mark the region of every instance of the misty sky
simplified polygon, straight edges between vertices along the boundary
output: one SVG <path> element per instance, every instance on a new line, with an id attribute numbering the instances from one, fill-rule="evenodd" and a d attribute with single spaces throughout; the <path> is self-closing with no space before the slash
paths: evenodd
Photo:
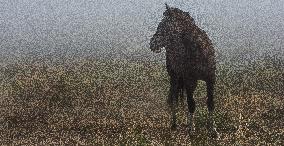
<path id="1" fill-rule="evenodd" d="M 153 54 L 148 48 L 149 39 L 155 32 L 157 25 L 162 18 L 162 14 L 165 9 L 164 3 L 166 2 L 171 6 L 177 7 L 190 13 L 198 25 L 207 32 L 213 41 L 218 53 L 225 54 L 224 52 L 230 54 L 238 52 L 245 52 L 245 54 L 254 54 L 271 52 L 283 56 L 284 34 L 284 0 L 193 0 L 176 1 L 154 0 L 144 0 L 142 1 L 134 0 L 45 0 L 0 0 L 0 52 L 1 57 L 10 56 L 18 57 L 30 53 L 42 55 L 51 54 L 55 54 L 81 56 L 79 55 L 102 54 L 108 56 L 122 57 L 126 56 L 142 58 Z"/>

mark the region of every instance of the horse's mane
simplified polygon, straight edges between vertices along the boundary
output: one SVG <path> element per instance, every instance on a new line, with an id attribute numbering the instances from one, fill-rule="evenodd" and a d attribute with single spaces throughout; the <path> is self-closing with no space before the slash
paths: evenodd
<path id="1" fill-rule="evenodd" d="M 168 9 L 162 14 L 165 16 L 167 16 L 174 17 L 180 21 L 184 21 L 192 23 L 195 23 L 193 18 L 190 16 L 189 12 L 185 12 L 177 8 L 172 7 Z"/>
<path id="2" fill-rule="evenodd" d="M 191 44 L 193 43 L 197 45 L 203 49 L 206 49 L 200 46 L 201 45 L 212 46 L 212 43 L 205 31 L 200 28 L 196 25 L 194 20 L 190 15 L 188 12 L 185 12 L 177 8 L 171 7 L 169 8 L 167 8 L 163 15 L 165 16 L 174 17 L 176 20 L 181 22 L 180 24 L 182 25 L 184 29 L 183 36 L 183 41 L 187 42 L 187 44 Z"/>

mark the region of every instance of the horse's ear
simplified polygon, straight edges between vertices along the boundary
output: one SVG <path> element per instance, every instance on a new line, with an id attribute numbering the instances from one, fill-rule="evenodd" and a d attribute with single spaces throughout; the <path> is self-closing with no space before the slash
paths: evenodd
<path id="1" fill-rule="evenodd" d="M 162 14 L 165 16 L 169 16 L 170 14 L 170 8 L 167 3 L 165 3 L 166 9 L 166 11 Z"/>
<path id="2" fill-rule="evenodd" d="M 169 10 L 170 8 L 167 3 L 165 3 L 166 9 Z"/>

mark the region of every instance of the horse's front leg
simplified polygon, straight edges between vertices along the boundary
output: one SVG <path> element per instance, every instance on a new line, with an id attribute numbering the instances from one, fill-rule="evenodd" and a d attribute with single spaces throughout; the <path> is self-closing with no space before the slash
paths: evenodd
<path id="1" fill-rule="evenodd" d="M 179 89 L 178 88 L 178 82 L 177 78 L 171 77 L 170 90 L 168 102 L 170 106 L 172 119 L 171 127 L 172 129 L 176 129 L 177 126 L 176 121 L 177 117 L 176 119 L 177 105 L 177 101 Z"/>
<path id="2" fill-rule="evenodd" d="M 185 85 L 186 85 L 187 98 L 188 108 L 189 113 L 188 114 L 188 125 L 189 133 L 192 133 L 194 130 L 193 118 L 195 110 L 196 107 L 194 97 L 193 99 L 193 94 L 195 89 L 197 85 L 197 80 L 194 80 L 191 79 L 187 80 Z"/>

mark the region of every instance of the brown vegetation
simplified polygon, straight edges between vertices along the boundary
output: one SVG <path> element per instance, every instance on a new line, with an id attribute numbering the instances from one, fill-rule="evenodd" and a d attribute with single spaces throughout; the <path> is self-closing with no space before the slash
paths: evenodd
<path id="1" fill-rule="evenodd" d="M 38 144 L 49 145 L 156 145 L 279 145 L 283 144 L 284 129 L 283 120 L 283 92 L 281 92 L 283 71 L 266 65 L 263 69 L 260 65 L 250 70 L 237 71 L 232 69 L 227 65 L 218 65 L 216 105 L 217 114 L 215 118 L 220 137 L 219 139 L 211 139 L 207 137 L 207 131 L 205 126 L 207 113 L 204 83 L 200 82 L 196 92 L 197 109 L 195 119 L 196 133 L 191 137 L 187 136 L 185 115 L 187 111 L 186 104 L 180 103 L 178 117 L 178 130 L 170 131 L 170 118 L 166 102 L 168 87 L 168 77 L 163 65 L 144 62 L 130 62 L 126 60 L 101 61 L 85 60 L 73 61 L 63 64 L 47 63 L 41 59 L 32 63 L 23 62 L 7 65 L 1 67 L 0 106 L 0 145 L 33 145 Z"/>

